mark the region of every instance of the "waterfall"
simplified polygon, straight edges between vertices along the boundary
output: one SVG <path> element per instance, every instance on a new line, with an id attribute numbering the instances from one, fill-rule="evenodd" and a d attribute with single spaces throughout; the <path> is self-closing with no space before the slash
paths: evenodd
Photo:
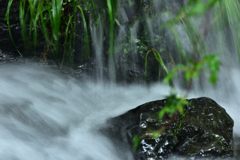
<path id="1" fill-rule="evenodd" d="M 97 68 L 96 74 L 97 74 L 96 76 L 98 81 L 102 81 L 103 79 L 103 69 L 104 71 L 103 60 L 103 29 L 102 22 L 100 21 L 98 25 L 94 24 L 91 25 L 91 36 L 92 36 L 94 52 L 96 60 L 96 70 Z"/>
<path id="2" fill-rule="evenodd" d="M 96 64 L 96 72 L 97 82 L 87 78 L 80 79 L 72 77 L 53 71 L 48 67 L 33 62 L 6 64 L 0 66 L 0 160 L 122 160 L 133 160 L 133 155 L 124 148 L 116 147 L 112 141 L 98 130 L 106 124 L 107 119 L 120 115 L 144 103 L 165 98 L 172 90 L 169 86 L 159 81 L 152 83 L 148 86 L 144 83 L 121 83 L 104 82 L 107 61 L 104 57 L 106 50 L 104 40 L 106 32 L 104 22 L 100 20 L 99 24 L 92 23 L 90 28 L 93 51 Z M 160 30 L 161 25 L 175 15 L 177 10 L 187 1 L 179 0 L 177 4 L 169 0 L 153 0 L 153 5 L 144 8 L 157 13 L 153 15 L 147 14 L 140 15 L 144 22 L 135 17 L 134 5 L 127 5 L 130 0 L 120 5 L 118 17 L 120 25 L 116 27 L 114 46 L 114 61 L 116 69 L 112 76 L 124 81 L 129 80 L 129 73 L 134 74 L 144 70 L 144 57 L 146 53 L 141 53 L 141 47 L 153 47 L 158 50 L 165 49 L 160 53 L 170 70 L 174 66 L 169 59 L 169 54 L 178 62 L 178 57 L 175 40 L 170 29 Z M 234 140 L 239 153 L 240 143 L 240 120 L 239 116 L 240 110 L 240 87 L 239 82 L 240 74 L 235 37 L 237 33 L 236 24 L 232 23 L 219 29 L 214 24 L 209 27 L 205 42 L 207 53 L 215 53 L 220 55 L 221 66 L 218 78 L 218 83 L 214 86 L 210 85 L 208 80 L 209 76 L 208 72 L 201 73 L 199 80 L 194 80 L 188 98 L 194 98 L 203 96 L 212 98 L 225 109 L 234 120 Z M 176 24 L 175 28 L 182 42 L 186 54 L 193 55 L 193 48 L 186 32 L 182 24 Z M 209 23 L 208 17 L 191 19 L 203 37 L 205 29 L 202 24 Z M 176 85 L 175 92 L 182 95 L 186 92 L 182 84 L 181 77 L 174 78 Z M 140 45 L 139 41 L 143 30 L 147 32 L 144 36 L 148 46 Z M 164 7 L 167 8 L 162 12 L 155 12 Z M 179 157 L 169 157 L 170 160 L 179 159 Z M 213 18 L 213 11 L 208 16 Z M 158 65 L 152 67 L 158 70 Z M 233 159 L 238 159 L 237 155 Z"/>

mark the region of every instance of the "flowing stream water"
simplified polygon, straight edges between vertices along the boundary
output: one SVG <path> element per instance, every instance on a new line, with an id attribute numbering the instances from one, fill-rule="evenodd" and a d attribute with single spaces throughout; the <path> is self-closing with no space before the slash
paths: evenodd
<path id="1" fill-rule="evenodd" d="M 170 91 L 169 87 L 159 83 L 151 85 L 148 89 L 145 85 L 128 85 L 124 86 L 112 84 L 99 83 L 88 81 L 80 81 L 50 71 L 46 68 L 36 64 L 7 64 L 0 67 L 0 138 L 0 160 L 93 160 L 122 160 L 133 159 L 130 152 L 123 152 L 115 147 L 109 139 L 98 132 L 99 127 L 103 126 L 108 118 L 117 116 L 141 104 L 154 100 L 163 99 Z M 189 97 L 209 96 L 215 100 L 227 111 L 234 120 L 234 135 L 240 137 L 240 120 L 239 116 L 240 110 L 240 101 L 239 97 L 240 91 L 239 81 L 240 77 L 240 73 L 238 69 L 233 68 L 223 71 L 225 74 L 216 88 L 211 87 L 207 87 L 201 91 L 197 89 L 192 91 Z M 178 94 L 183 93 L 180 89 L 177 89 Z M 169 159 L 177 159 L 177 157 L 173 157 Z"/>
<path id="2" fill-rule="evenodd" d="M 91 26 L 91 35 L 94 43 L 93 47 L 96 55 L 97 73 L 98 81 L 95 82 L 88 79 L 80 81 L 74 78 L 70 78 L 56 72 L 52 72 L 47 68 L 35 63 L 18 64 L 6 64 L 0 66 L 0 160 L 132 160 L 133 158 L 130 151 L 120 150 L 106 137 L 99 133 L 98 129 L 103 126 L 108 118 L 117 116 L 137 106 L 150 101 L 162 99 L 170 93 L 170 88 L 160 83 L 153 84 L 149 86 L 133 84 L 129 85 L 123 85 L 111 84 L 102 82 L 103 76 L 103 64 L 102 60 L 103 50 L 103 27 L 101 23 L 99 27 Z M 206 43 L 208 51 L 218 53 L 229 53 L 229 54 L 221 54 L 221 59 L 222 65 L 218 83 L 215 87 L 204 81 L 202 87 L 194 84 L 188 98 L 193 98 L 202 96 L 206 96 L 213 99 L 224 108 L 234 120 L 234 131 L 235 145 L 238 146 L 237 152 L 240 152 L 240 120 L 239 116 L 240 112 L 240 87 L 239 83 L 240 75 L 239 65 L 232 54 L 230 57 L 230 52 L 220 41 L 224 39 L 210 27 L 209 32 L 210 36 L 206 39 Z M 138 21 L 130 29 L 130 39 L 122 43 L 129 43 L 134 53 L 131 58 L 138 61 L 136 54 L 136 45 L 133 40 L 137 38 Z M 152 41 L 154 36 L 158 31 L 153 26 L 160 26 L 161 16 L 156 19 L 148 19 L 147 24 L 150 33 L 149 37 Z M 186 32 L 183 32 L 181 26 L 176 26 L 183 41 L 186 50 L 191 50 L 189 41 L 186 37 Z M 126 26 L 121 25 L 117 37 L 122 37 L 127 31 Z M 120 9 L 124 19 L 128 20 L 127 11 L 122 8 Z M 179 95 L 186 92 L 176 87 L 176 91 Z M 161 5 L 159 0 L 154 0 L 155 6 Z M 135 62 L 133 62 L 131 68 L 138 70 Z M 168 159 L 180 159 L 177 157 L 171 157 Z M 116 53 L 115 58 L 122 57 Z M 123 68 L 129 68 L 129 66 L 120 66 Z M 163 2 L 168 4 L 168 0 Z M 117 63 L 122 61 L 115 60 Z"/>

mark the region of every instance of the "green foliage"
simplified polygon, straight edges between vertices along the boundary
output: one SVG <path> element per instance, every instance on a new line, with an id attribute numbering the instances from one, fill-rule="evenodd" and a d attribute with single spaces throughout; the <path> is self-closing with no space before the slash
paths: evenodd
<path id="1" fill-rule="evenodd" d="M 185 50 L 183 46 L 182 41 L 179 36 L 179 34 L 175 26 L 179 23 L 183 24 L 184 27 L 191 43 L 192 44 L 193 52 L 198 58 L 203 54 L 206 54 L 206 49 L 203 38 L 199 33 L 198 30 L 192 22 L 192 18 L 197 17 L 195 16 L 201 17 L 205 15 L 210 9 L 219 4 L 224 0 L 215 0 L 205 1 L 193 0 L 189 0 L 187 4 L 179 10 L 177 15 L 173 18 L 166 22 L 160 27 L 162 28 L 169 27 L 173 34 L 176 44 L 178 48 L 178 52 L 180 57 L 180 61 L 183 62 L 187 60 L 188 58 Z M 204 32 L 207 32 L 207 27 L 206 27 Z M 211 24 L 205 24 L 208 26 Z"/>
<path id="2" fill-rule="evenodd" d="M 198 31 L 195 26 L 191 21 L 190 19 L 181 19 L 181 21 L 186 31 L 192 45 L 194 50 L 193 51 L 196 55 L 196 57 L 200 57 L 201 54 L 206 54 L 206 51 L 204 42 Z"/>
<path id="3" fill-rule="evenodd" d="M 60 38 L 64 37 L 65 41 L 63 46 L 65 50 L 64 51 L 64 56 L 66 52 L 69 54 L 68 57 L 72 57 L 72 51 L 71 49 L 74 43 L 74 40 L 76 36 L 76 0 L 45 0 L 41 1 L 35 0 L 21 0 L 19 7 L 19 17 L 21 29 L 22 36 L 26 50 L 33 48 L 35 52 L 36 49 L 39 31 L 40 30 L 44 36 L 47 48 L 51 48 L 50 53 L 45 53 L 54 58 L 57 63 L 60 59 L 59 53 L 61 52 L 59 47 L 63 47 L 59 43 Z M 8 4 L 8 9 L 6 13 L 6 18 L 8 22 L 9 32 L 11 37 L 11 33 L 9 21 L 10 8 L 13 1 L 11 0 Z M 66 43 L 66 39 L 68 39 L 68 42 L 72 43 Z M 71 59 L 69 62 L 74 63 Z M 69 10 L 65 12 L 65 8 Z M 70 6 L 73 9 L 69 9 Z M 21 56 L 21 53 L 17 50 Z M 70 22 L 72 23 L 70 26 Z M 69 35 L 65 34 L 68 33 Z"/>
<path id="4" fill-rule="evenodd" d="M 29 4 L 28 8 L 29 6 L 30 18 L 30 28 L 34 27 L 33 28 L 33 33 L 29 32 L 30 37 L 31 35 L 32 34 L 33 34 L 33 41 L 34 49 L 36 49 L 37 41 L 37 23 L 39 19 L 39 16 L 41 12 L 42 7 L 41 3 L 40 5 L 37 5 L 37 0 L 29 0 L 29 2 L 28 0 Z M 20 22 L 23 23 L 25 22 Z M 23 3 L 25 3 L 24 1 Z"/>
<path id="5" fill-rule="evenodd" d="M 239 29 L 240 23 L 240 2 L 239 0 L 235 0 L 229 1 L 225 0 L 225 3 L 219 4 L 221 7 L 222 8 L 226 10 L 226 14 L 230 29 L 236 32 L 236 33 L 233 38 L 234 40 L 234 44 L 236 52 L 238 52 L 238 59 L 240 62 L 240 43 L 239 45 L 240 39 L 240 27 Z M 218 10 L 218 12 L 222 13 L 224 11 Z M 221 19 L 220 17 L 219 20 Z"/>
<path id="6" fill-rule="evenodd" d="M 175 26 L 171 26 L 173 27 L 170 27 L 171 32 L 172 31 L 174 38 L 175 41 L 177 46 L 178 50 L 179 57 L 181 62 L 184 60 L 185 60 L 186 51 L 185 51 L 184 47 L 180 38 L 177 30 Z"/>
<path id="7" fill-rule="evenodd" d="M 218 55 L 211 54 L 206 56 L 200 60 L 198 61 L 194 61 L 194 60 L 189 58 L 188 61 L 187 65 L 179 64 L 168 74 L 164 80 L 164 83 L 167 83 L 171 81 L 178 71 L 186 73 L 185 74 L 185 78 L 188 83 L 194 78 L 195 79 L 197 79 L 199 75 L 201 69 L 209 70 L 210 71 L 209 82 L 213 84 L 216 84 L 217 80 L 217 74 L 219 70 L 220 64 Z"/>
<path id="8" fill-rule="evenodd" d="M 87 24 L 85 18 L 84 13 L 80 5 L 77 6 L 81 12 L 83 22 L 84 30 L 84 41 L 83 39 L 84 43 L 84 50 L 83 48 L 84 53 L 82 58 L 85 60 L 88 60 L 90 57 L 90 46 L 88 33 Z"/>
<path id="9" fill-rule="evenodd" d="M 23 38 L 26 47 L 29 47 L 29 42 L 33 42 L 34 48 L 36 48 L 38 36 L 38 29 L 40 29 L 43 34 L 48 45 L 52 47 L 56 51 L 54 55 L 57 61 L 58 58 L 59 42 L 59 37 L 66 34 L 66 30 L 60 30 L 63 28 L 67 29 L 67 25 L 70 19 L 71 19 L 73 25 L 68 26 L 68 33 L 73 35 L 67 37 L 72 37 L 71 43 L 73 43 L 71 47 L 64 47 L 67 48 L 72 48 L 76 34 L 75 32 L 76 28 L 76 8 L 79 8 L 82 16 L 82 20 L 84 27 L 84 39 L 83 37 L 84 45 L 84 58 L 87 59 L 90 57 L 90 46 L 89 33 L 87 28 L 89 24 L 87 24 L 85 17 L 87 12 L 91 16 L 89 17 L 94 19 L 89 23 L 93 22 L 97 23 L 100 21 L 106 21 L 106 19 L 101 18 L 103 13 L 107 13 L 109 18 L 109 25 L 110 27 L 109 36 L 109 70 L 115 70 L 114 65 L 114 26 L 115 24 L 120 25 L 119 21 L 116 18 L 118 7 L 118 0 L 100 0 L 96 1 L 92 0 L 91 1 L 87 0 L 45 0 L 41 1 L 35 0 L 20 0 L 20 9 L 19 16 Z M 235 0 L 231 1 L 227 0 L 211 0 L 207 1 L 189 0 L 186 6 L 180 9 L 177 16 L 164 24 L 163 27 L 169 26 L 173 33 L 177 46 L 178 46 L 180 59 L 186 60 L 186 54 L 176 29 L 175 24 L 182 23 L 188 35 L 194 49 L 194 52 L 199 58 L 201 54 L 206 52 L 203 41 L 196 28 L 189 19 L 195 16 L 202 16 L 214 6 L 217 14 L 215 21 L 221 21 L 221 15 L 226 14 L 226 16 L 230 26 L 235 23 L 239 23 L 240 18 L 239 9 L 239 1 Z M 13 0 L 9 0 L 8 9 L 7 7 L 6 17 L 9 28 L 9 33 L 15 47 L 21 56 L 21 54 L 14 43 L 10 28 L 9 20 L 10 8 Z M 240 55 L 239 43 L 240 38 L 239 29 L 236 29 L 238 36 L 234 36 L 234 41 L 236 48 Z M 71 3 L 73 13 L 64 13 L 65 6 Z M 26 24 L 30 24 L 30 30 L 26 31 Z M 63 17 L 68 19 L 64 19 L 65 26 L 60 26 L 63 22 Z M 128 1 L 130 5 L 133 5 L 134 1 Z M 146 48 L 145 48 L 138 52 L 146 52 Z M 139 48 L 143 46 L 139 41 Z M 79 5 L 75 4 L 79 1 Z M 107 6 L 104 6 L 105 2 Z M 98 4 L 94 3 L 98 2 Z"/>
<path id="10" fill-rule="evenodd" d="M 139 137 L 135 135 L 133 138 L 133 150 L 136 151 L 137 147 L 138 147 L 140 142 L 140 138 Z"/>
<path id="11" fill-rule="evenodd" d="M 202 16 L 211 8 L 217 3 L 223 0 L 213 0 L 205 1 L 193 0 L 189 0 L 187 6 L 183 8 L 187 12 L 186 16 L 193 16 L 198 15 Z"/>
<path id="12" fill-rule="evenodd" d="M 171 117 L 172 117 L 174 113 L 178 112 L 182 115 L 184 115 L 184 110 L 183 108 L 184 106 L 189 104 L 189 102 L 184 98 L 187 98 L 182 96 L 178 96 L 175 94 L 170 94 L 170 95 L 166 97 L 166 104 L 163 109 L 159 112 L 159 115 L 158 113 L 160 119 L 163 118 L 164 115 L 167 114 Z"/>
<path id="13" fill-rule="evenodd" d="M 163 68 L 166 73 L 167 74 L 168 74 L 168 70 L 165 64 L 162 59 L 161 55 L 160 54 L 156 49 L 153 48 L 146 53 L 145 62 L 145 77 L 147 82 L 148 76 L 148 70 L 147 65 L 149 52 L 150 54 L 151 52 L 153 53 L 156 60 L 158 61 L 159 65 L 159 78 L 160 80 L 161 67 Z M 161 49 L 163 50 L 160 50 L 161 53 L 164 49 Z"/>
<path id="14" fill-rule="evenodd" d="M 37 42 L 38 26 L 41 30 L 47 42 L 52 45 L 53 43 L 50 42 L 49 37 L 47 26 L 48 21 L 50 21 L 52 36 L 54 41 L 54 45 L 56 52 L 57 53 L 58 53 L 59 45 L 59 36 L 61 20 L 62 12 L 62 0 L 53 0 L 50 2 L 46 0 L 47 1 L 28 0 L 27 2 L 23 0 L 21 0 L 20 3 L 20 8 L 19 17 L 21 26 L 22 36 L 26 47 L 27 46 L 28 46 L 30 41 L 33 41 L 34 50 L 36 50 Z M 26 24 L 29 21 L 30 26 L 28 27 L 33 29 L 29 29 L 29 33 L 27 34 L 26 28 Z M 55 58 L 57 58 L 57 54 L 54 54 Z"/>
<path id="15" fill-rule="evenodd" d="M 114 80 L 115 67 L 114 60 L 114 40 L 115 24 L 120 25 L 120 22 L 116 19 L 118 4 L 118 0 L 98 0 L 98 4 L 97 7 L 94 0 L 89 1 L 87 0 L 45 0 L 41 1 L 35 0 L 20 0 L 19 16 L 20 22 L 22 35 L 25 47 L 31 49 L 31 46 L 36 51 L 37 42 L 38 38 L 39 30 L 40 29 L 45 39 L 47 48 L 51 48 L 49 49 L 46 54 L 54 58 L 57 63 L 59 62 L 60 58 L 60 54 L 63 54 L 62 62 L 70 57 L 69 61 L 73 67 L 73 61 L 72 50 L 75 43 L 74 41 L 78 35 L 76 33 L 76 23 L 77 25 L 76 16 L 76 9 L 78 8 L 81 14 L 83 27 L 83 38 L 84 48 L 82 49 L 83 53 L 81 58 L 83 62 L 90 58 L 90 40 L 88 28 L 92 21 L 98 25 L 99 21 L 105 22 L 106 18 L 102 18 L 104 13 L 108 14 L 109 26 L 110 26 L 109 33 L 109 63 L 110 79 Z M 9 29 L 9 33 L 15 47 L 21 56 L 22 56 L 15 45 L 12 37 L 10 28 L 9 19 L 10 8 L 13 0 L 9 0 L 8 9 L 6 15 L 7 20 Z M 60 46 L 60 40 L 64 40 L 64 44 Z M 65 49 L 62 52 L 62 46 Z M 33 44 L 33 46 L 29 45 L 29 44 Z"/>
<path id="16" fill-rule="evenodd" d="M 51 0 L 52 4 L 51 5 L 51 14 L 49 14 L 50 18 L 51 27 L 52 31 L 52 33 L 55 43 L 56 52 L 58 53 L 59 51 L 58 52 L 59 46 L 59 33 L 61 21 L 62 9 L 62 5 L 63 1 L 61 0 Z"/>
<path id="17" fill-rule="evenodd" d="M 186 80 L 189 85 L 192 79 L 197 79 L 199 76 L 200 70 L 208 70 L 210 74 L 209 78 L 209 82 L 216 85 L 217 79 L 217 74 L 219 70 L 220 63 L 219 60 L 219 56 L 213 54 L 207 55 L 205 47 L 204 42 L 198 31 L 190 19 L 195 16 L 202 16 L 210 9 L 215 5 L 220 3 L 223 0 L 211 0 L 206 2 L 204 1 L 193 0 L 189 0 L 187 5 L 180 9 L 176 17 L 171 20 L 166 22 L 161 26 L 164 27 L 169 26 L 172 32 L 175 39 L 180 57 L 180 60 L 184 59 L 186 63 L 182 64 L 181 63 L 177 65 L 173 68 L 171 72 L 168 72 L 166 66 L 162 60 L 161 55 L 155 50 L 149 50 L 146 55 L 145 62 L 145 75 L 147 78 L 147 60 L 149 52 L 153 52 L 156 60 L 159 62 L 160 66 L 164 69 L 167 74 L 164 80 L 164 83 L 172 83 L 173 77 L 179 72 L 183 72 Z M 174 115 L 179 114 L 184 115 L 184 106 L 190 104 L 186 99 L 187 95 L 185 96 L 178 96 L 175 94 L 171 94 L 166 97 L 166 104 L 162 110 L 158 114 L 159 118 L 162 119 L 164 115 L 168 115 L 171 119 L 174 118 Z M 192 59 L 186 56 L 186 52 L 184 48 L 175 25 L 181 21 L 185 29 L 192 44 L 194 51 L 197 54 L 193 57 L 199 57 Z M 158 138 L 161 131 L 156 132 L 154 130 L 152 137 Z M 135 149 L 139 142 L 134 142 Z M 204 52 L 205 56 L 202 58 L 200 58 Z"/>
<path id="18" fill-rule="evenodd" d="M 25 11 L 26 1 L 20 1 L 19 16 L 21 28 L 21 32 L 24 43 L 26 49 L 28 45 L 26 36 L 24 36 L 22 35 L 26 35 L 26 26 L 27 16 L 25 16 Z"/>
<path id="19" fill-rule="evenodd" d="M 40 22 L 39 22 L 41 27 L 40 28 L 44 36 L 46 43 L 51 46 L 54 46 L 54 44 L 53 44 L 49 35 L 50 35 L 49 30 L 47 24 L 48 26 L 49 17 L 47 16 L 51 11 L 51 9 L 47 6 L 43 5 L 45 4 L 43 3 L 38 4 L 41 6 L 42 10 L 42 12 L 40 12 Z M 25 26 L 26 20 L 21 24 L 22 36 L 26 37 L 25 28 L 26 30 Z M 24 14 L 25 15 L 20 18 L 20 21 L 22 21 L 22 20 L 27 18 L 28 17 Z M 20 7 L 20 9 L 24 11 L 25 7 Z M 27 40 L 24 40 L 25 44 Z"/>
<path id="20" fill-rule="evenodd" d="M 71 54 L 68 55 L 70 63 L 72 66 L 71 66 L 73 69 L 73 56 L 71 51 L 72 49 L 71 45 L 72 43 L 72 38 L 73 40 L 72 35 L 71 33 L 70 35 L 68 34 L 70 26 L 72 26 L 72 18 L 69 18 L 69 20 L 67 24 L 67 26 L 65 32 L 65 40 L 64 42 L 66 48 L 68 48 L 64 50 L 63 58 L 62 59 L 62 63 L 60 69 L 64 66 L 63 65 L 65 58 L 66 51 Z"/>
<path id="21" fill-rule="evenodd" d="M 219 60 L 219 56 L 217 55 L 209 55 L 204 58 L 206 59 L 203 59 L 203 61 L 205 60 L 206 64 L 207 62 L 207 67 L 210 71 L 210 77 L 209 79 L 210 83 L 215 84 L 216 84 L 217 80 L 218 80 L 217 75 L 217 74 L 219 70 L 220 64 L 221 64 Z"/>
<path id="22" fill-rule="evenodd" d="M 107 0 L 107 5 L 109 18 L 110 26 L 110 38 L 109 42 L 110 40 L 109 51 L 109 67 L 110 79 L 111 81 L 115 81 L 115 72 L 114 55 L 114 25 L 116 21 L 115 19 L 117 12 L 117 0 Z M 117 22 L 119 23 L 118 20 Z"/>
<path id="23" fill-rule="evenodd" d="M 149 48 L 148 43 L 149 45 L 150 41 L 147 37 L 147 33 L 146 30 L 143 30 L 139 36 L 139 37 L 132 38 L 131 35 L 130 30 L 128 30 L 128 32 L 124 35 L 118 38 L 118 42 L 121 42 L 125 40 L 129 41 L 126 43 L 119 43 L 115 44 L 114 51 L 117 52 L 122 52 L 124 57 L 126 57 L 127 54 L 131 54 L 133 52 L 137 50 L 138 53 L 142 55 L 143 55 L 149 51 L 150 51 Z M 137 45 L 133 47 L 132 47 L 131 43 L 135 43 Z M 131 26 L 132 28 L 135 24 L 135 23 L 139 23 L 138 21 L 134 23 L 133 26 Z M 155 40 L 157 40 L 161 39 L 161 37 L 159 37 Z"/>
<path id="24" fill-rule="evenodd" d="M 14 46 L 21 57 L 22 57 L 22 55 L 18 49 L 15 44 L 11 33 L 10 24 L 9 20 L 10 8 L 12 4 L 13 0 L 9 0 L 9 2 L 7 7 L 7 11 L 5 17 L 5 18 L 7 21 L 9 33 L 11 39 Z"/>
<path id="25" fill-rule="evenodd" d="M 179 11 L 177 15 L 173 19 L 169 21 L 164 24 L 163 23 L 163 27 L 166 27 L 168 25 L 171 27 L 183 19 L 190 18 L 196 16 L 202 16 L 210 9 L 216 4 L 222 1 L 223 0 L 211 0 L 207 1 L 193 0 L 189 0 L 186 6 L 182 7 Z"/>

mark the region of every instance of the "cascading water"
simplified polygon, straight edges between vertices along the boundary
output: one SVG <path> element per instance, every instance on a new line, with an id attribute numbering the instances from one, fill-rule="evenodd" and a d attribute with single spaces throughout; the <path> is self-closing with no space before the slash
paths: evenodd
<path id="1" fill-rule="evenodd" d="M 98 26 L 93 24 L 91 27 L 91 30 L 93 42 L 93 48 L 95 49 L 96 61 L 96 65 L 98 66 L 97 69 L 97 73 L 96 78 L 97 76 L 98 81 L 102 81 L 103 79 L 103 57 L 102 59 L 103 55 L 103 30 L 101 22 L 100 23 Z"/>
<path id="2" fill-rule="evenodd" d="M 117 151 L 109 140 L 98 132 L 98 128 L 102 126 L 107 118 L 116 116 L 138 105 L 147 101 L 161 98 L 164 91 L 167 93 L 167 88 L 159 92 L 158 89 L 152 89 L 159 94 L 150 95 L 146 87 L 136 86 L 127 87 L 103 84 L 101 83 L 96 84 L 91 82 L 79 82 L 47 71 L 40 66 L 34 66 L 33 63 L 28 65 L 9 65 L 1 66 L 0 71 L 1 75 L 0 80 L 0 112 L 1 116 L 0 127 L 1 132 L 0 147 L 0 160 L 12 160 L 16 159 L 25 160 L 60 159 L 64 160 L 69 159 L 80 159 L 84 160 L 91 159 L 99 160 L 126 159 L 132 159 L 131 153 L 118 154 L 122 151 Z"/>
<path id="3" fill-rule="evenodd" d="M 124 150 L 120 150 L 106 137 L 101 134 L 98 129 L 103 126 L 107 119 L 121 114 L 139 105 L 152 100 L 163 99 L 170 91 L 169 87 L 159 84 L 152 85 L 149 89 L 143 85 L 132 85 L 122 86 L 111 84 L 100 83 L 95 83 L 88 80 L 82 81 L 67 78 L 39 65 L 34 64 L 14 65 L 9 64 L 0 66 L 0 116 L 0 159 L 3 160 L 40 160 L 44 159 L 49 160 L 110 160 L 117 159 L 122 160 L 133 159 L 131 153 Z M 239 70 L 235 68 L 224 69 L 222 79 L 217 87 L 207 87 L 203 91 L 197 90 L 191 92 L 189 98 L 193 97 L 206 96 L 211 97 L 224 107 L 229 114 L 234 120 L 234 133 L 235 137 L 240 137 L 240 121 L 239 116 L 240 110 L 239 106 L 240 102 L 239 98 L 240 90 L 238 79 L 240 78 Z M 176 92 L 183 93 L 179 88 Z M 175 156 L 169 159 L 177 159 Z M 236 146 L 240 143 L 236 141 Z"/>
<path id="4" fill-rule="evenodd" d="M 94 160 L 132 160 L 133 158 L 130 151 L 117 147 L 106 137 L 99 132 L 99 128 L 103 126 L 108 118 L 117 116 L 144 103 L 155 100 L 162 99 L 170 93 L 171 89 L 167 86 L 160 83 L 153 84 L 148 87 L 144 84 L 140 85 L 121 85 L 105 83 L 102 81 L 104 64 L 103 63 L 103 28 L 102 23 L 98 29 L 95 25 L 91 26 L 91 32 L 95 50 L 97 69 L 97 76 L 99 80 L 97 83 L 89 79 L 85 79 L 80 81 L 74 78 L 70 78 L 55 72 L 49 71 L 49 68 L 34 63 L 18 64 L 9 64 L 1 65 L 0 70 L 0 160 Z M 234 57 L 221 54 L 222 67 L 219 76 L 219 83 L 215 86 L 210 86 L 208 81 L 203 81 L 204 85 L 194 84 L 188 98 L 206 96 L 211 98 L 225 108 L 234 121 L 234 128 L 235 146 L 239 146 L 235 149 L 235 159 L 238 159 L 239 153 L 240 121 L 239 117 L 240 109 L 240 98 L 239 100 L 240 89 L 239 85 L 240 73 L 239 67 Z M 115 50 L 119 43 L 130 44 L 131 51 L 137 54 L 137 46 L 133 40 L 138 38 L 137 31 L 139 28 L 139 22 L 135 22 L 130 28 L 126 25 L 121 25 L 115 41 Z M 208 51 L 217 53 L 230 52 L 229 48 L 220 44 L 223 43 L 216 41 L 224 38 L 220 36 L 220 31 L 216 33 L 215 29 L 210 27 L 206 45 Z M 115 60 L 117 67 L 122 69 L 122 73 L 126 74 L 127 69 L 137 70 L 137 66 L 135 61 L 140 61 L 135 55 L 131 55 L 132 65 L 126 64 L 122 56 L 124 52 L 115 52 Z M 157 19 L 148 19 L 146 26 L 150 34 L 147 36 L 152 40 L 161 33 L 156 30 L 164 19 L 164 14 L 160 14 Z M 187 38 L 182 26 L 178 25 L 176 27 L 183 41 L 185 49 L 189 52 L 191 52 L 190 42 Z M 168 0 L 161 2 L 158 0 L 154 0 L 155 11 L 163 5 L 170 3 Z M 158 44 L 151 40 L 151 45 L 163 45 L 168 46 L 172 39 L 163 40 Z M 124 8 L 120 9 L 123 19 L 128 23 L 129 19 Z M 176 91 L 179 95 L 185 92 L 177 87 Z M 129 32 L 130 41 L 124 37 Z M 180 159 L 177 157 L 171 157 L 168 159 Z M 178 8 L 179 6 L 173 5 L 172 7 Z"/>

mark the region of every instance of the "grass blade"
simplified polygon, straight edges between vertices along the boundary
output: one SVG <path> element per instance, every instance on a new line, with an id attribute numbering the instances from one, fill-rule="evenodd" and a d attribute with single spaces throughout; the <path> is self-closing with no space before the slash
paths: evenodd
<path id="1" fill-rule="evenodd" d="M 15 44 L 11 33 L 10 25 L 9 18 L 10 10 L 13 0 L 9 0 L 7 8 L 7 11 L 5 16 L 5 20 L 7 20 L 8 28 L 10 37 L 14 46 L 21 57 L 24 57 L 22 55 Z"/>
<path id="2" fill-rule="evenodd" d="M 84 51 L 83 55 L 83 59 L 86 60 L 88 60 L 90 57 L 90 46 L 88 32 L 87 25 L 84 14 L 82 9 L 78 4 L 77 8 L 78 7 L 81 13 L 83 22 L 84 30 L 84 47 L 83 51 Z"/>

